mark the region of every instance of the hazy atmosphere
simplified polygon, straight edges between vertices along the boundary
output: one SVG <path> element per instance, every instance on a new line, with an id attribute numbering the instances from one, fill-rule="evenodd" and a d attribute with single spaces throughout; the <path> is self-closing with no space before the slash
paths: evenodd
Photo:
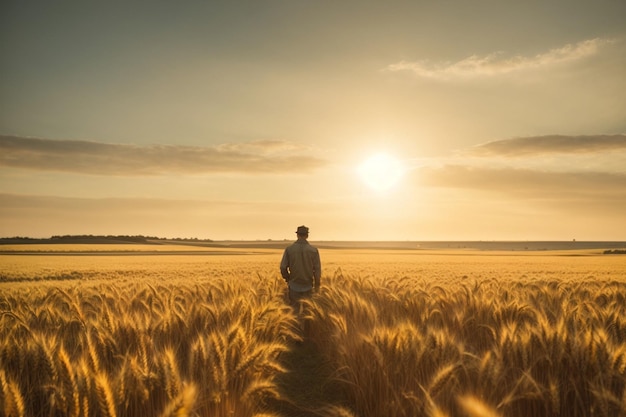
<path id="1" fill-rule="evenodd" d="M 379 2 L 344 1 L 154 2 L 3 1 L 0 13 L 0 236 L 46 237 L 57 234 L 123 234 L 220 239 L 293 239 L 297 224 L 311 227 L 311 240 L 623 240 L 626 223 L 626 1 L 517 1 Z"/>

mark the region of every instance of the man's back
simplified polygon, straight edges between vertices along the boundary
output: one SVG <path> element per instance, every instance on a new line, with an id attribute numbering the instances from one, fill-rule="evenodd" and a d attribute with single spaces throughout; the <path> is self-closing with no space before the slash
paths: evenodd
<path id="1" fill-rule="evenodd" d="M 281 263 L 281 273 L 285 279 L 288 279 L 289 287 L 291 290 L 300 292 L 309 291 L 313 288 L 313 282 L 319 287 L 319 281 L 321 274 L 321 265 L 319 253 L 317 249 L 311 245 L 304 239 L 299 239 L 291 245 L 286 248 Z"/>

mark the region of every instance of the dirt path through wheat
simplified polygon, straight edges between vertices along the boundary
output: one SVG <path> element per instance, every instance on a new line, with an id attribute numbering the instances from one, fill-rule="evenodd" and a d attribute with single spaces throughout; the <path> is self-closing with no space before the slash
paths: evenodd
<path id="1" fill-rule="evenodd" d="M 281 355 L 281 361 L 287 372 L 279 377 L 277 381 L 283 398 L 273 402 L 272 411 L 279 415 L 286 417 L 317 417 L 329 415 L 328 406 L 340 403 L 340 395 L 332 376 L 334 371 L 329 364 L 323 361 L 314 343 L 309 340 L 298 344 L 294 343 L 290 350 Z"/>

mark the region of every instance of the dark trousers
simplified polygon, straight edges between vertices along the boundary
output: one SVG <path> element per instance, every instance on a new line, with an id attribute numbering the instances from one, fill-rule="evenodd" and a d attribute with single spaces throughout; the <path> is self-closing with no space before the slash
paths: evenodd
<path id="1" fill-rule="evenodd" d="M 295 307 L 300 304 L 300 300 L 306 299 L 310 299 L 312 296 L 312 290 L 301 292 L 295 291 L 291 289 L 289 289 L 289 300 L 291 305 Z"/>
<path id="2" fill-rule="evenodd" d="M 304 317 L 304 307 L 301 301 L 303 300 L 312 298 L 312 290 L 307 291 L 303 292 L 294 291 L 289 288 L 289 298 L 290 304 L 296 315 L 298 320 L 301 332 L 301 336 L 305 339 L 309 337 L 309 323 Z"/>

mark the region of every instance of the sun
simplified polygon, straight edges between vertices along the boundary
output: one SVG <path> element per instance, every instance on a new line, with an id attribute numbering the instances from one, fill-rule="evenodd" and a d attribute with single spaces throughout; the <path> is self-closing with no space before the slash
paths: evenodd
<path id="1" fill-rule="evenodd" d="M 385 191 L 390 189 L 399 182 L 404 175 L 405 171 L 404 164 L 398 159 L 388 154 L 380 153 L 371 156 L 362 162 L 357 168 L 357 172 L 359 176 L 367 186 L 377 191 Z"/>

